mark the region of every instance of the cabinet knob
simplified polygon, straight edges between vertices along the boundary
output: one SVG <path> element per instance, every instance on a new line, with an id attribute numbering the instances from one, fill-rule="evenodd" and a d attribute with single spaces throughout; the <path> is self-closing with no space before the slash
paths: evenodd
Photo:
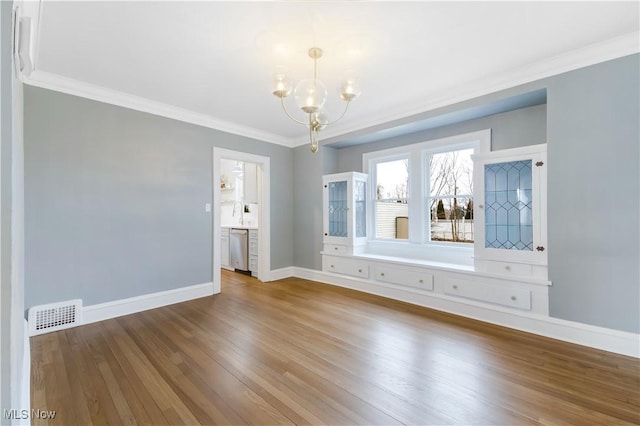
<path id="1" fill-rule="evenodd" d="M 328 233 L 324 233 L 325 236 L 328 236 Z"/>
<path id="2" fill-rule="evenodd" d="M 511 296 L 511 300 L 514 301 L 518 300 L 517 299 L 517 297 L 515 296 Z"/>
<path id="3" fill-rule="evenodd" d="M 483 209 L 484 207 L 484 205 L 480 204 L 482 205 L 478 205 L 478 208 Z"/>
<path id="4" fill-rule="evenodd" d="M 542 246 L 537 246 L 536 249 L 537 251 L 542 252 L 546 249 Z"/>
<path id="5" fill-rule="evenodd" d="M 505 270 L 510 271 L 511 269 L 510 265 L 506 265 L 504 268 Z"/>
<path id="6" fill-rule="evenodd" d="M 338 247 L 334 247 L 334 250 L 338 250 Z"/>
<path id="7" fill-rule="evenodd" d="M 420 278 L 419 283 L 423 283 L 423 279 L 421 279 Z"/>
<path id="8" fill-rule="evenodd" d="M 385 274 L 384 273 L 380 273 L 380 276 L 384 276 Z"/>
<path id="9" fill-rule="evenodd" d="M 330 268 L 334 268 L 334 265 L 330 265 Z"/>
<path id="10" fill-rule="evenodd" d="M 458 289 L 458 286 L 457 285 L 453 285 L 453 289 L 456 290 Z"/>
<path id="11" fill-rule="evenodd" d="M 362 269 L 358 269 L 358 272 L 361 273 L 362 273 Z"/>

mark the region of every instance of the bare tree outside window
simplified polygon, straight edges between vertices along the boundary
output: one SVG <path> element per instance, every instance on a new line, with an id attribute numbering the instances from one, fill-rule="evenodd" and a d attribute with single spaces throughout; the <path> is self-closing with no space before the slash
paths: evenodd
<path id="1" fill-rule="evenodd" d="M 429 203 L 430 209 L 430 241 L 439 241 L 473 243 L 474 239 L 473 234 L 473 164 L 471 158 L 474 149 L 466 149 L 433 154 L 429 156 L 430 185 Z"/>

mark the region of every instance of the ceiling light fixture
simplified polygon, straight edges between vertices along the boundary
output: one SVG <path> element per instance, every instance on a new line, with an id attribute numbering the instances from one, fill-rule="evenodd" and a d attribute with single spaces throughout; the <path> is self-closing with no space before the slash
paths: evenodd
<path id="1" fill-rule="evenodd" d="M 284 98 L 291 94 L 292 88 L 291 82 L 285 72 L 279 72 L 274 75 L 274 84 L 272 93 L 281 100 L 282 107 L 289 118 L 298 123 L 308 126 L 312 153 L 316 153 L 319 147 L 318 142 L 318 132 L 328 125 L 335 123 L 344 117 L 350 102 L 356 98 L 360 93 L 359 85 L 351 73 L 346 73 L 339 89 L 340 98 L 346 102 L 345 109 L 338 119 L 329 122 L 324 108 L 327 98 L 327 90 L 323 83 L 317 77 L 317 60 L 322 57 L 323 53 L 322 49 L 318 47 L 311 47 L 308 52 L 309 57 L 314 60 L 314 69 L 313 78 L 301 80 L 293 91 L 296 104 L 308 117 L 308 121 L 302 121 L 295 118 L 290 114 L 285 105 Z"/>

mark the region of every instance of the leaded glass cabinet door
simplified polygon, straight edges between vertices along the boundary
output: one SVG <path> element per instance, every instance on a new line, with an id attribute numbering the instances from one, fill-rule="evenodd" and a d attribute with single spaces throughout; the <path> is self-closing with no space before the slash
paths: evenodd
<path id="1" fill-rule="evenodd" d="M 323 217 L 323 244 L 332 246 L 330 249 L 332 253 L 353 253 L 353 247 L 366 243 L 366 195 L 367 175 L 355 172 L 349 172 L 323 176 L 323 206 L 324 210 Z M 325 251 L 329 249 L 325 246 Z"/>
<path id="2" fill-rule="evenodd" d="M 476 258 L 510 262 L 519 262 L 532 265 L 547 265 L 546 230 L 546 144 L 495 152 L 476 157 L 474 168 L 476 175 L 476 192 L 477 208 L 475 212 L 477 235 L 474 249 Z M 507 271 L 511 269 L 507 264 Z M 527 272 L 526 268 L 520 270 Z"/>

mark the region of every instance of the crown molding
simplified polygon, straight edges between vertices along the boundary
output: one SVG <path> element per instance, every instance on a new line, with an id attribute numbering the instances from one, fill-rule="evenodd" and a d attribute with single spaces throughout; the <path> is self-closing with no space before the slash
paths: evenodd
<path id="1" fill-rule="evenodd" d="M 429 103 L 421 102 L 412 105 L 395 114 L 390 114 L 388 110 L 381 114 L 349 125 L 326 129 L 322 131 L 323 140 L 333 138 L 404 119 L 436 109 L 472 99 L 588 66 L 640 52 L 640 31 L 627 34 L 597 43 L 521 67 L 509 70 L 491 79 L 476 80 L 453 91 L 449 90 L 431 95 Z M 201 126 L 287 147 L 296 147 L 308 144 L 308 138 L 289 138 L 174 106 L 160 102 L 91 84 L 36 69 L 28 76 L 21 75 L 22 81 L 26 84 L 120 106 Z"/>
<path id="2" fill-rule="evenodd" d="M 223 120 L 199 113 L 160 102 L 91 84 L 43 71 L 35 70 L 28 76 L 21 75 L 23 83 L 33 86 L 47 89 L 123 107 L 205 127 L 258 140 L 288 147 L 293 147 L 292 140 L 275 134 Z"/>
<path id="3" fill-rule="evenodd" d="M 349 126 L 322 130 L 322 139 L 329 139 L 368 129 L 382 124 L 404 119 L 436 109 L 444 107 L 521 85 L 600 63 L 619 58 L 640 52 L 640 32 L 636 31 L 628 34 L 596 43 L 520 67 L 508 70 L 490 79 L 477 80 L 461 86 L 454 91 L 449 90 L 431 95 L 428 103 L 422 102 L 416 103 L 395 114 L 390 114 L 388 109 L 384 114 L 369 118 L 365 121 L 354 122 Z M 299 139 L 294 141 L 294 146 L 299 146 L 307 144 L 308 140 Z"/>

